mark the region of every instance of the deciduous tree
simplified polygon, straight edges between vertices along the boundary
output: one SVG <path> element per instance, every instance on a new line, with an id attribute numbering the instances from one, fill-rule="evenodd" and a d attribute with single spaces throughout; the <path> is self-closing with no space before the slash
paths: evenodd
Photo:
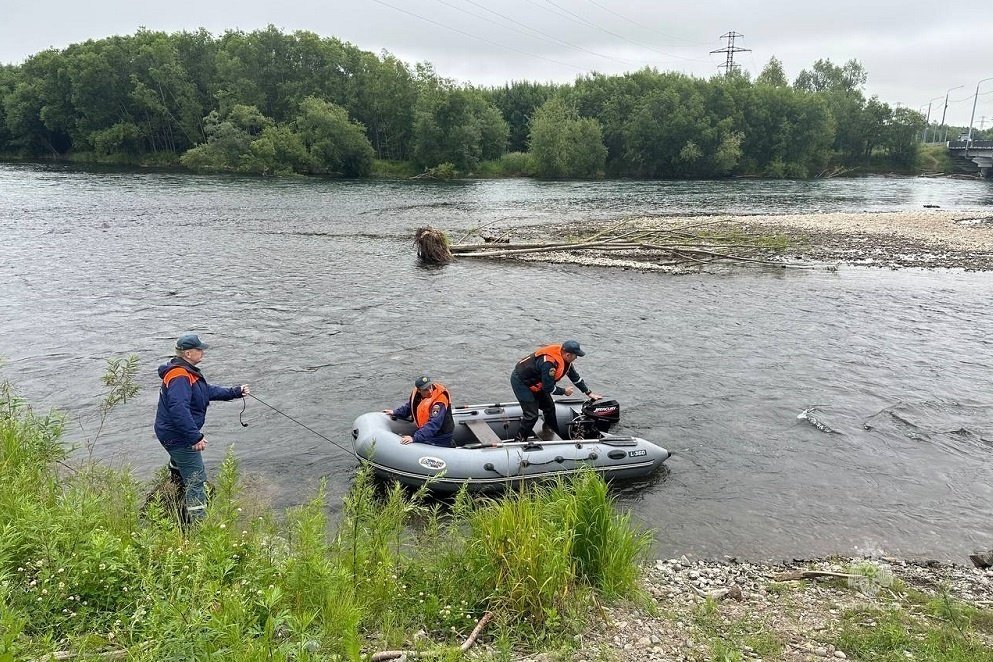
<path id="1" fill-rule="evenodd" d="M 340 174 L 349 177 L 361 177 L 370 173 L 375 152 L 361 124 L 350 120 L 344 108 L 311 96 L 302 102 L 294 126 L 309 157 L 310 167 L 313 172 Z"/>
<path id="2" fill-rule="evenodd" d="M 530 137 L 530 151 L 537 176 L 547 178 L 590 178 L 600 176 L 604 168 L 607 152 L 599 123 L 593 118 L 583 118 L 560 97 L 552 97 L 539 108 L 532 119 Z"/>

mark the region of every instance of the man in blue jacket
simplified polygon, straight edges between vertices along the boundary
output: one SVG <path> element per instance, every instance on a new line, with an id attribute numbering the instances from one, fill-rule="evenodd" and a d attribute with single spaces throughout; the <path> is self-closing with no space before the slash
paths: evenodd
<path id="1" fill-rule="evenodd" d="M 248 384 L 227 388 L 209 385 L 197 365 L 202 361 L 207 344 L 202 342 L 196 334 L 180 336 L 176 344 L 176 357 L 157 369 L 161 380 L 160 394 L 154 428 L 156 436 L 170 456 L 170 470 L 179 473 L 184 491 L 187 514 L 192 522 L 204 517 L 206 505 L 205 485 L 206 475 L 201 453 L 207 447 L 207 440 L 200 428 L 204 425 L 206 411 L 210 401 L 241 398 L 249 394 Z"/>
<path id="2" fill-rule="evenodd" d="M 387 409 L 383 412 L 397 419 L 412 419 L 417 429 L 414 435 L 401 435 L 401 444 L 421 443 L 447 447 L 453 446 L 454 421 L 451 409 L 451 399 L 448 389 L 439 382 L 434 382 L 426 376 L 420 376 L 415 380 L 413 388 L 407 402 L 393 409 Z"/>

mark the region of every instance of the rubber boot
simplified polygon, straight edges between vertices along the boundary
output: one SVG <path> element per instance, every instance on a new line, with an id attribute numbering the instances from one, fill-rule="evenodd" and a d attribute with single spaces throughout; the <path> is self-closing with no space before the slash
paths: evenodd
<path id="1" fill-rule="evenodd" d="M 169 479 L 174 488 L 173 492 L 175 500 L 171 505 L 175 512 L 181 529 L 186 532 L 191 522 L 186 506 L 185 489 L 179 469 L 170 462 L 169 467 L 170 477 Z"/>

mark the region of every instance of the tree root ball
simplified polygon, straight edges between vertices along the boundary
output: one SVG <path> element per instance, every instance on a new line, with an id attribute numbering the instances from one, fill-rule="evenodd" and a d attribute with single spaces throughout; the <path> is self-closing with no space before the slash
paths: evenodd
<path id="1" fill-rule="evenodd" d="M 449 264 L 455 260 L 450 250 L 447 237 L 442 231 L 431 227 L 423 227 L 416 230 L 414 241 L 420 259 L 424 262 L 430 264 Z"/>

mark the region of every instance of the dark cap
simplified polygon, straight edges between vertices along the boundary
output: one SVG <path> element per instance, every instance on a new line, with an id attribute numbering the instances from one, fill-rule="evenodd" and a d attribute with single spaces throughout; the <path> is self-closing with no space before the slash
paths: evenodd
<path id="1" fill-rule="evenodd" d="M 568 352 L 580 357 L 584 356 L 585 352 L 581 348 L 579 342 L 575 340 L 568 340 L 563 343 L 561 347 L 563 352 Z"/>
<path id="2" fill-rule="evenodd" d="M 431 386 L 432 382 L 427 376 L 422 375 L 416 378 L 414 382 L 415 387 L 419 389 L 423 389 Z"/>
<path id="3" fill-rule="evenodd" d="M 200 340 L 198 336 L 193 334 L 182 335 L 177 341 L 176 344 L 176 350 L 184 350 L 197 349 L 204 350 L 208 348 L 208 345 Z"/>

